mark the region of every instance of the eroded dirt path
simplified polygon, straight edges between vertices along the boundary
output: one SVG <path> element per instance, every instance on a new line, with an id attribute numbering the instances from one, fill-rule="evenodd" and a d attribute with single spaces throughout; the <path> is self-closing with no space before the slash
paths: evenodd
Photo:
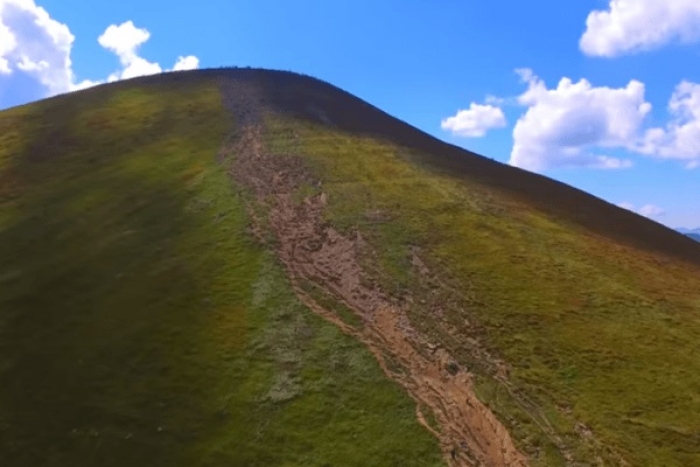
<path id="1" fill-rule="evenodd" d="M 444 349 L 434 349 L 427 358 L 419 349 L 429 349 L 428 343 L 412 328 L 404 311 L 393 303 L 368 281 L 358 263 L 360 238 L 345 238 L 329 226 L 323 226 L 322 213 L 325 202 L 324 193 L 307 199 L 299 206 L 292 201 L 292 193 L 300 184 L 310 182 L 300 170 L 301 162 L 291 155 L 270 155 L 261 151 L 258 126 L 246 127 L 237 149 L 232 174 L 238 182 L 252 189 L 258 201 L 267 200 L 269 209 L 269 225 L 277 240 L 278 254 L 287 269 L 296 293 L 307 306 L 366 344 L 377 357 L 385 372 L 402 385 L 421 407 L 429 407 L 438 423 L 439 430 L 432 429 L 425 419 L 425 414 L 419 412 L 418 417 L 439 439 L 451 465 L 524 466 L 527 462 L 514 446 L 506 430 L 487 408 L 474 395 L 470 376 L 460 370 L 453 374 L 446 369 L 452 359 Z M 364 321 L 364 325 L 359 330 L 347 324 L 331 311 L 319 305 L 300 285 L 304 279 L 318 285 L 341 301 Z M 398 363 L 399 369 L 390 368 L 386 360 Z"/>
<path id="2" fill-rule="evenodd" d="M 286 268 L 291 282 L 300 300 L 312 310 L 362 342 L 373 352 L 386 374 L 403 386 L 416 402 L 418 420 L 438 438 L 448 464 L 452 466 L 480 466 L 499 467 L 528 465 L 526 457 L 517 450 L 508 432 L 495 416 L 475 396 L 471 375 L 458 367 L 447 351 L 430 344 L 410 323 L 406 311 L 397 301 L 386 295 L 360 266 L 359 259 L 364 244 L 360 231 L 351 236 L 343 236 L 323 221 L 323 212 L 328 196 L 323 193 L 305 198 L 301 203 L 292 196 L 303 185 L 319 185 L 305 168 L 301 157 L 293 154 L 273 154 L 265 151 L 262 140 L 262 128 L 255 91 L 244 84 L 227 81 L 221 85 L 227 106 L 240 124 L 224 150 L 232 155 L 230 173 L 239 186 L 245 187 L 253 196 L 253 203 L 264 209 L 249 206 L 249 211 L 254 221 L 254 230 L 262 241 L 266 232 L 272 233 L 279 258 Z M 328 294 L 351 310 L 363 323 L 358 326 L 349 325 L 334 310 L 323 307 L 307 292 L 309 284 Z M 432 416 L 439 426 L 427 422 Z"/>

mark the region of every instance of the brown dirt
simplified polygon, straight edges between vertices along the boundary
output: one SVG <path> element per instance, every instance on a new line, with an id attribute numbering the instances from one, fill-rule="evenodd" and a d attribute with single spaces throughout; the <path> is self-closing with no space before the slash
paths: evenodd
<path id="1" fill-rule="evenodd" d="M 357 232 L 351 238 L 342 235 L 324 222 L 322 213 L 328 197 L 324 192 L 295 203 L 292 195 L 301 185 L 318 184 L 305 169 L 301 157 L 288 154 L 272 154 L 265 152 L 261 142 L 261 126 L 252 119 L 238 119 L 245 124 L 238 132 L 238 139 L 230 149 L 234 155 L 231 168 L 231 176 L 254 195 L 254 202 L 264 206 L 267 214 L 264 219 L 251 208 L 257 233 L 261 232 L 265 224 L 274 235 L 277 252 L 288 273 L 296 294 L 309 308 L 364 343 L 373 352 L 386 374 L 403 386 L 416 402 L 418 420 L 438 438 L 448 464 L 452 466 L 487 466 L 492 467 L 527 466 L 527 459 L 515 446 L 508 432 L 495 416 L 475 395 L 471 375 L 459 367 L 447 351 L 430 344 L 411 324 L 404 308 L 385 294 L 360 266 L 359 259 L 363 244 L 361 233 Z M 344 322 L 333 310 L 322 307 L 302 288 L 302 283 L 314 283 L 350 309 L 362 320 L 363 325 L 355 327 Z M 439 427 L 436 431 L 427 421 L 421 407 L 429 407 Z"/>

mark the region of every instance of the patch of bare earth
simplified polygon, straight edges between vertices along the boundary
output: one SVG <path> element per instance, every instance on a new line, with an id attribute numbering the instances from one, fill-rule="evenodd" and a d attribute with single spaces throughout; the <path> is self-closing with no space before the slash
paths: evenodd
<path id="1" fill-rule="evenodd" d="M 225 103 L 236 117 L 239 127 L 225 149 L 231 156 L 230 174 L 239 185 L 254 196 L 248 211 L 253 219 L 253 232 L 264 242 L 266 230 L 271 233 L 278 256 L 286 268 L 293 287 L 300 300 L 313 311 L 364 343 L 372 352 L 387 375 L 402 385 L 415 401 L 418 420 L 438 438 L 448 464 L 452 466 L 527 466 L 527 459 L 515 446 L 508 432 L 494 415 L 475 395 L 471 375 L 459 368 L 446 350 L 430 344 L 411 324 L 403 306 L 383 292 L 360 265 L 359 258 L 365 244 L 359 231 L 350 237 L 342 235 L 324 222 L 323 212 L 328 196 L 323 192 L 300 201 L 293 196 L 301 186 L 321 186 L 305 168 L 301 157 L 293 154 L 275 154 L 264 151 L 260 117 L 255 110 L 255 89 L 248 85 L 231 81 L 221 84 Z M 329 295 L 352 311 L 363 323 L 358 326 L 349 325 L 331 308 L 323 306 L 307 292 L 309 283 Z M 429 409 L 438 426 L 432 426 L 423 408 Z"/>

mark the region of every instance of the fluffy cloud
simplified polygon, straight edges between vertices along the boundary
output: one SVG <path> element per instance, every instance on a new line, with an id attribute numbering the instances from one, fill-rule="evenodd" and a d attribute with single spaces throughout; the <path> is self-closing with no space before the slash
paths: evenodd
<path id="1" fill-rule="evenodd" d="M 10 30 L 2 21 L 2 12 L 4 8 L 0 3 L 0 74 L 9 74 L 11 71 L 9 65 L 9 60 L 5 57 L 16 48 L 16 41 L 14 36 Z"/>
<path id="2" fill-rule="evenodd" d="M 611 0 L 607 10 L 592 11 L 587 18 L 586 29 L 579 42 L 580 49 L 587 55 L 594 56 L 612 57 L 644 50 L 654 49 L 674 40 L 689 43 L 700 39 L 700 1 L 696 0 Z"/>
<path id="3" fill-rule="evenodd" d="M 153 63 L 139 56 L 137 53 L 138 48 L 150 38 L 150 33 L 145 29 L 135 27 L 132 21 L 128 21 L 118 25 L 110 25 L 98 39 L 98 42 L 101 46 L 117 55 L 119 59 L 122 69 L 112 74 L 108 77 L 108 81 L 113 81 L 154 74 L 161 73 L 162 69 L 158 63 Z"/>
<path id="4" fill-rule="evenodd" d="M 150 37 L 150 33 L 145 29 L 135 27 L 132 21 L 127 21 L 119 25 L 110 25 L 98 39 L 98 43 L 104 48 L 113 52 L 119 57 L 123 65 L 127 66 L 137 58 L 136 52 L 138 47 L 147 41 Z"/>
<path id="5" fill-rule="evenodd" d="M 646 217 L 653 218 L 660 217 L 664 215 L 665 211 L 657 206 L 651 204 L 647 204 L 643 206 L 638 209 L 631 203 L 627 202 L 623 202 L 618 204 L 618 206 L 623 208 L 637 213 Z"/>
<path id="6" fill-rule="evenodd" d="M 634 149 L 641 153 L 667 159 L 676 159 L 686 161 L 686 168 L 694 168 L 700 166 L 700 84 L 683 81 L 676 88 L 669 102 L 668 109 L 672 117 L 670 121 L 665 128 L 652 128 L 647 130 L 640 142 L 635 145 Z"/>
<path id="7" fill-rule="evenodd" d="M 633 164 L 629 161 L 594 152 L 592 148 L 628 148 L 638 137 L 640 125 L 652 106 L 644 99 L 645 87 L 640 81 L 631 80 L 625 88 L 594 87 L 587 80 L 582 79 L 575 83 L 569 78 L 562 78 L 556 88 L 550 89 L 529 69 L 516 70 L 528 87 L 527 91 L 518 97 L 519 104 L 529 108 L 518 120 L 513 131 L 514 142 L 509 164 L 534 171 L 557 167 L 585 167 L 609 169 L 627 168 Z"/>
<path id="8" fill-rule="evenodd" d="M 85 85 L 86 83 L 75 83 L 70 54 L 74 38 L 67 26 L 51 18 L 46 10 L 36 5 L 34 0 L 0 0 L 0 74 L 7 76 L 17 71 L 23 72 L 38 81 L 50 95 L 72 90 L 76 86 Z"/>
<path id="9" fill-rule="evenodd" d="M 149 61 L 138 55 L 138 48 L 150 38 L 150 32 L 143 28 L 137 28 L 132 21 L 127 21 L 119 25 L 110 25 L 98 39 L 98 43 L 106 49 L 116 54 L 120 61 L 122 69 L 110 75 L 107 81 L 112 81 L 160 73 L 164 71 L 158 63 Z M 172 69 L 174 71 L 194 69 L 198 68 L 199 64 L 198 58 L 194 56 L 180 56 Z"/>
<path id="10" fill-rule="evenodd" d="M 441 125 L 441 129 L 450 131 L 456 135 L 466 137 L 482 137 L 489 129 L 496 128 L 501 128 L 506 126 L 506 120 L 502 110 L 498 107 L 491 105 L 481 105 L 472 102 L 468 110 L 460 110 L 453 116 L 442 120 Z"/>
<path id="11" fill-rule="evenodd" d="M 86 88 L 106 81 L 85 80 L 78 82 L 72 69 L 71 50 L 75 39 L 67 26 L 53 19 L 45 9 L 36 5 L 35 0 L 0 0 L 0 79 L 7 80 L 17 73 L 28 76 L 41 85 L 44 93 L 35 97 L 43 97 Z M 150 34 L 146 29 L 136 28 L 130 20 L 120 25 L 110 25 L 97 40 L 105 49 L 117 54 L 122 68 L 108 76 L 107 81 L 112 81 L 163 72 L 158 63 L 151 62 L 138 55 L 138 47 L 149 39 Z M 180 56 L 172 70 L 181 70 L 198 68 L 199 62 L 196 56 Z"/>
<path id="12" fill-rule="evenodd" d="M 175 71 L 179 71 L 195 69 L 199 68 L 199 59 L 195 56 L 180 56 L 174 66 L 172 70 Z"/>

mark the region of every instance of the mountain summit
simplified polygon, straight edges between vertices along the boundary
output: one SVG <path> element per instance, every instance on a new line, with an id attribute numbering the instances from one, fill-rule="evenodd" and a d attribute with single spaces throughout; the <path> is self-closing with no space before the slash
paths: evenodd
<path id="1" fill-rule="evenodd" d="M 325 82 L 289 72 L 253 69 L 220 69 L 169 73 L 112 83 L 0 112 L 0 382 L 0 456 L 3 466 L 219 466 L 223 465 L 454 466 L 700 465 L 700 358 L 700 243 L 657 223 L 554 180 L 493 161 L 438 140 Z"/>

